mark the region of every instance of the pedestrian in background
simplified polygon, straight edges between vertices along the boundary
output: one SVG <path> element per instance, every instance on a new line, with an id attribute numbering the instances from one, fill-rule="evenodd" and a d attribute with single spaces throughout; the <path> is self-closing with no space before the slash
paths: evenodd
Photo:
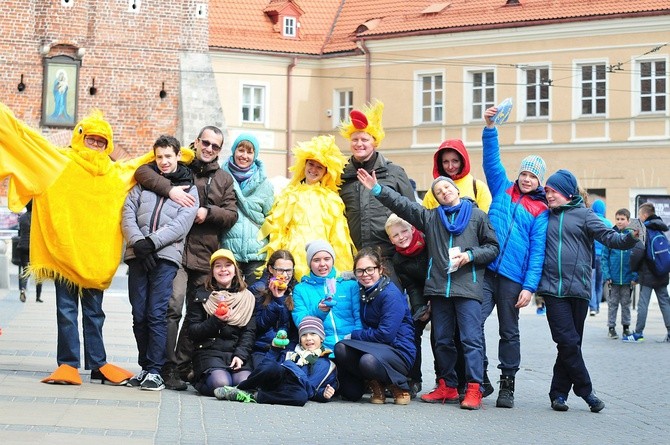
<path id="1" fill-rule="evenodd" d="M 32 214 L 32 199 L 26 205 L 26 212 L 19 217 L 19 228 L 18 233 L 19 239 L 17 245 L 19 261 L 18 269 L 18 273 L 20 296 L 20 301 L 25 303 L 26 299 L 27 287 L 29 279 L 30 247 L 30 230 Z M 42 282 L 36 282 L 36 302 L 42 303 L 44 301 L 41 298 L 42 286 Z"/>
<path id="2" fill-rule="evenodd" d="M 603 245 L 601 260 L 603 279 L 610 288 L 608 300 L 608 336 L 612 339 L 617 339 L 618 335 L 615 329 L 618 309 L 621 305 L 622 338 L 630 336 L 629 327 L 631 323 L 631 307 L 632 293 L 638 278 L 638 273 L 632 271 L 630 265 L 631 250 L 611 249 Z M 627 209 L 623 208 L 616 211 L 614 231 L 623 232 L 630 223 L 630 213 Z"/>

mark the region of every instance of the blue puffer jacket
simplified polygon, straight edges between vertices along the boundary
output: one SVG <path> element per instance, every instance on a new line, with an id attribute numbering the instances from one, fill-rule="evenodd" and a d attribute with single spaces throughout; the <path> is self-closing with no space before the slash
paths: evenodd
<path id="1" fill-rule="evenodd" d="M 535 293 L 541 277 L 544 260 L 547 223 L 549 214 L 543 190 L 540 188 L 532 193 L 522 194 L 516 181 L 509 180 L 500 158 L 497 128 L 484 128 L 482 137 L 483 143 L 483 166 L 488 186 L 493 196 L 493 200 L 488 213 L 490 221 L 494 228 L 500 245 L 500 252 L 496 259 L 488 265 L 488 269 L 498 273 L 515 282 L 522 284 L 522 288 Z"/>
<path id="2" fill-rule="evenodd" d="M 234 189 L 237 200 L 238 220 L 228 231 L 222 233 L 220 243 L 221 247 L 232 251 L 235 255 L 236 260 L 244 263 L 252 261 L 264 261 L 266 254 L 260 254 L 259 250 L 267 244 L 267 238 L 259 240 L 258 235 L 259 230 L 262 225 L 274 202 L 274 193 L 272 185 L 266 176 L 263 164 L 259 158 L 254 161 L 257 167 L 256 173 L 241 184 L 236 180 L 233 181 Z M 231 174 L 228 162 L 224 162 L 223 169 Z"/>
<path id="3" fill-rule="evenodd" d="M 337 303 L 327 312 L 321 311 L 318 306 L 325 296 L 326 278 L 333 278 L 337 275 L 334 267 L 328 277 L 317 277 L 312 273 L 302 278 L 301 282 L 294 289 L 294 308 L 292 315 L 295 324 L 297 327 L 305 316 L 315 316 L 323 320 L 326 337 L 323 344 L 326 348 L 333 350 L 335 344 L 356 329 L 361 329 L 359 288 L 357 281 L 338 278 L 334 299 Z"/>
<path id="4" fill-rule="evenodd" d="M 387 344 L 401 353 L 407 364 L 411 368 L 415 360 L 416 354 L 416 348 L 414 342 L 414 327 L 407 300 L 394 283 L 389 282 L 370 303 L 361 303 L 361 313 L 363 329 L 354 331 L 350 334 L 352 339 L 375 343 Z M 365 293 L 374 292 L 375 288 L 370 288 Z"/>
<path id="5" fill-rule="evenodd" d="M 630 265 L 630 259 L 632 250 L 611 249 L 603 245 L 601 259 L 601 264 L 603 281 L 611 280 L 614 285 L 629 285 L 633 281 L 637 282 L 638 278 L 638 274 L 632 271 Z M 612 228 L 618 232 L 622 232 L 616 226 Z"/>
<path id="6" fill-rule="evenodd" d="M 607 227 L 612 227 L 613 223 L 605 217 L 606 211 L 606 205 L 601 199 L 597 199 L 592 203 L 591 207 L 593 211 L 603 222 Z M 595 248 L 595 253 L 596 257 L 601 257 L 603 248 L 603 245 L 596 240 L 594 244 Z"/>
<path id="7" fill-rule="evenodd" d="M 591 296 L 591 282 L 593 258 L 593 242 L 597 239 L 603 244 L 611 248 L 628 249 L 634 247 L 637 242 L 632 233 L 621 234 L 606 226 L 590 208 L 586 208 L 581 197 L 577 196 L 569 203 L 551 210 L 547 230 L 545 261 L 541 280 L 537 290 L 537 294 L 559 297 L 575 297 L 590 300 Z"/>

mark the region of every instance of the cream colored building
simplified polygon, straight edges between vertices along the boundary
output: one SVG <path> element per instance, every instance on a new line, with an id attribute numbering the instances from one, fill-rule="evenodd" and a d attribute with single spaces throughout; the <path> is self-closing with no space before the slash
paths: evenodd
<path id="1" fill-rule="evenodd" d="M 514 176 L 520 160 L 530 154 L 539 154 L 547 161 L 549 173 L 564 167 L 575 173 L 581 186 L 606 198 L 610 220 L 618 207 L 632 208 L 636 194 L 667 194 L 670 190 L 670 106 L 668 98 L 670 39 L 670 14 L 666 7 L 665 13 L 601 16 L 578 20 L 564 19 L 531 26 L 515 24 L 493 27 L 472 26 L 467 29 L 376 34 L 370 22 L 352 37 L 354 47 L 335 53 L 301 54 L 294 49 L 290 51 L 216 47 L 210 43 L 213 68 L 231 141 L 242 131 L 253 132 L 259 139 L 269 176 L 288 174 L 287 147 L 318 134 L 337 134 L 338 120 L 373 97 L 385 102 L 384 123 L 387 134 L 380 151 L 394 162 L 402 165 L 423 191 L 431 184 L 433 153 L 443 139 L 461 138 L 469 150 L 474 176 L 484 179 L 481 163 L 482 111 L 510 96 L 515 104 L 508 122 L 499 127 L 503 159 L 510 176 Z M 338 142 L 345 156 L 349 154 L 347 143 L 338 134 Z M 310 6 L 300 3 L 306 15 Z"/>

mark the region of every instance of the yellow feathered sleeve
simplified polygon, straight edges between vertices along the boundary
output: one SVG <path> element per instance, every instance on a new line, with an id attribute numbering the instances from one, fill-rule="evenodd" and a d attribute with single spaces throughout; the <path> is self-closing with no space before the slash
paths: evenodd
<path id="1" fill-rule="evenodd" d="M 17 119 L 9 108 L 0 102 L 0 179 L 10 177 L 8 197 L 9 208 L 15 212 L 19 212 L 32 197 L 43 192 L 57 179 L 66 167 L 69 161 L 60 151 L 40 134 Z"/>
<path id="2" fill-rule="evenodd" d="M 282 191 L 261 228 L 259 237 L 269 237 L 269 243 L 260 251 L 267 252 L 268 259 L 275 251 L 282 249 L 290 251 L 295 260 L 295 276 L 298 281 L 310 272 L 306 257 L 305 245 L 311 241 L 321 239 L 328 241 L 335 251 L 335 267 L 338 272 L 353 270 L 353 256 L 355 249 L 344 213 L 344 204 L 337 193 L 319 184 L 310 185 L 303 183 L 290 185 Z"/>

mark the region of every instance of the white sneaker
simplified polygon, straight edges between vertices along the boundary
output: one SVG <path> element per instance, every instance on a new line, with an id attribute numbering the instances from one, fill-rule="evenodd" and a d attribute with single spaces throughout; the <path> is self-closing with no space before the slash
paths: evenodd
<path id="1" fill-rule="evenodd" d="M 131 378 L 130 378 L 126 384 L 126 386 L 133 387 L 140 387 L 142 383 L 145 379 L 149 373 L 145 370 L 141 370 L 140 372 Z"/>
<path id="2" fill-rule="evenodd" d="M 159 391 L 165 388 L 164 382 L 162 378 L 159 374 L 148 373 L 145 379 L 141 382 L 140 387 L 141 390 Z"/>

